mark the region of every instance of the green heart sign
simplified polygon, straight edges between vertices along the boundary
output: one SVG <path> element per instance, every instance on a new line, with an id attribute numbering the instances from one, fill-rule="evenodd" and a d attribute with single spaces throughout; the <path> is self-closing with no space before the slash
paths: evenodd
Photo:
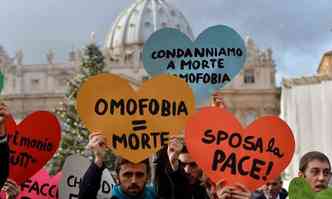
<path id="1" fill-rule="evenodd" d="M 292 180 L 289 186 L 289 199 L 332 199 L 332 188 L 329 188 L 323 191 L 319 192 L 313 192 L 310 186 L 305 180 L 305 179 L 301 177 L 297 177 Z"/>

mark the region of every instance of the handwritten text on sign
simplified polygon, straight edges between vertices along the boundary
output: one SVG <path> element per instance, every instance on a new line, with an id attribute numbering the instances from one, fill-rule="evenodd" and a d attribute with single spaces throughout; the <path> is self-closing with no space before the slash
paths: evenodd
<path id="1" fill-rule="evenodd" d="M 191 117 L 188 121 L 185 132 L 185 137 L 188 148 L 193 157 L 204 170 L 210 178 L 216 182 L 220 180 L 226 180 L 226 184 L 242 183 L 253 190 L 266 183 L 266 180 L 272 179 L 278 176 L 288 165 L 294 152 L 294 147 L 295 143 L 293 135 L 287 124 L 277 117 L 271 116 L 260 118 L 244 130 L 241 125 L 235 117 L 229 112 L 216 106 L 202 109 Z M 202 157 L 201 153 L 209 155 Z"/>
<path id="2" fill-rule="evenodd" d="M 184 128 L 186 120 L 194 110 L 194 98 L 190 87 L 181 79 L 173 76 L 163 75 L 157 76 L 150 80 L 144 82 L 137 92 L 130 86 L 128 80 L 123 79 L 118 76 L 109 74 L 101 74 L 90 78 L 83 84 L 79 91 L 77 99 L 77 110 L 82 120 L 91 132 L 97 131 L 104 133 L 108 141 L 114 152 L 123 157 L 134 162 L 142 161 L 159 150 L 163 145 L 167 144 L 170 136 L 177 135 Z"/>
<path id="3" fill-rule="evenodd" d="M 14 119 L 10 117 L 6 122 L 6 128 L 8 132 L 8 140 L 10 151 L 10 178 L 14 180 L 19 184 L 31 177 L 43 167 L 52 157 L 58 148 L 61 136 L 61 130 L 60 125 L 56 117 L 51 113 L 44 111 L 39 111 L 33 113 L 23 120 L 20 124 L 16 125 Z"/>
<path id="4" fill-rule="evenodd" d="M 145 69 L 149 74 L 154 75 L 165 73 L 177 76 L 185 80 L 192 87 L 196 100 L 196 105 L 201 105 L 216 89 L 221 88 L 231 81 L 240 71 L 244 65 L 246 54 L 246 50 L 244 41 L 240 35 L 233 29 L 227 26 L 220 25 L 210 27 L 199 35 L 197 39 L 193 42 L 188 36 L 176 29 L 169 28 L 165 28 L 153 33 L 144 45 L 143 54 L 143 60 Z"/>

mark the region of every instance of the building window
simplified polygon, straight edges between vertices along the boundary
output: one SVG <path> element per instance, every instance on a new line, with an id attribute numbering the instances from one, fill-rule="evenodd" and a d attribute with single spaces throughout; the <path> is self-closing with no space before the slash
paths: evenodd
<path id="1" fill-rule="evenodd" d="M 245 70 L 244 75 L 244 83 L 249 84 L 255 83 L 255 79 L 254 70 L 252 69 L 248 70 Z"/>

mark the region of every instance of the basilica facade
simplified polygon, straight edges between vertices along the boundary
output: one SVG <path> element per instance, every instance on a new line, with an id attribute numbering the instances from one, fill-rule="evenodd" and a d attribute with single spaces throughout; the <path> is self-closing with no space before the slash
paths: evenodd
<path id="1" fill-rule="evenodd" d="M 186 34 L 189 38 L 194 39 L 194 35 L 189 23 L 182 13 L 165 0 L 137 0 L 128 8 L 123 10 L 115 20 L 111 30 L 106 37 L 104 46 L 102 50 L 106 59 L 107 67 L 107 71 L 117 74 L 129 80 L 134 86 L 138 86 L 145 80 L 149 78 L 143 67 L 142 60 L 142 54 L 144 43 L 153 32 L 165 27 L 170 27 L 175 28 Z M 18 49 L 15 55 L 10 56 L 3 47 L 0 47 L 0 70 L 5 74 L 5 87 L 2 93 L 4 100 L 17 120 L 21 120 L 30 113 L 37 110 L 45 110 L 52 111 L 59 106 L 64 97 L 68 81 L 78 72 L 80 62 L 81 50 L 72 50 L 68 55 L 68 59 L 61 63 L 56 62 L 54 58 L 57 53 L 50 50 L 44 54 L 48 64 L 24 64 L 24 52 Z M 247 36 L 246 41 L 246 45 L 248 54 L 244 68 L 231 83 L 219 91 L 223 93 L 228 109 L 235 113 L 243 124 L 248 124 L 256 118 L 265 115 L 278 115 L 280 110 L 280 89 L 276 87 L 275 83 L 276 67 L 274 63 L 271 49 L 263 50 L 259 49 L 255 44 L 254 40 Z"/>

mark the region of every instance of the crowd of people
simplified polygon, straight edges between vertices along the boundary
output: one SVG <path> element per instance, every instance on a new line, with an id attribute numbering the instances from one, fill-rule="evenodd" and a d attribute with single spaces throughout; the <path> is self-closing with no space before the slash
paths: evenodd
<path id="1" fill-rule="evenodd" d="M 121 157 L 117 157 L 115 164 L 115 168 L 117 184 L 112 189 L 112 199 L 283 199 L 287 198 L 287 191 L 282 188 L 283 182 L 281 176 L 269 181 L 255 192 L 250 192 L 243 184 L 236 184 L 232 186 L 226 186 L 221 179 L 218 183 L 213 183 L 205 174 L 192 158 L 182 140 L 178 138 L 172 138 L 169 143 L 158 152 L 153 160 L 147 159 L 139 163 L 133 163 Z M 106 137 L 101 133 L 97 133 L 90 134 L 88 148 L 94 153 L 94 160 L 83 177 L 80 184 L 79 199 L 96 199 L 97 194 L 100 187 L 103 170 L 106 169 L 104 162 L 106 158 L 106 151 L 109 150 Z M 313 191 L 318 192 L 328 188 L 328 184 L 331 177 L 331 165 L 327 155 L 317 151 L 307 152 L 301 159 L 299 167 L 299 176 L 303 177 L 309 184 Z M 19 187 L 12 179 L 7 179 L 9 175 L 9 150 L 7 136 L 4 121 L 9 114 L 6 105 L 0 103 L 0 189 L 6 193 L 6 199 L 15 199 L 19 193 Z M 224 107 L 223 100 L 216 98 L 214 105 Z M 154 175 L 152 178 L 152 170 L 154 170 Z"/>
<path id="2" fill-rule="evenodd" d="M 204 175 L 203 172 L 191 157 L 186 148 L 179 139 L 173 138 L 169 144 L 157 153 L 157 156 L 152 165 L 148 159 L 136 164 L 119 157 L 115 164 L 118 185 L 113 188 L 113 194 L 112 199 L 213 199 L 285 199 L 288 195 L 287 191 L 282 187 L 283 183 L 281 176 L 269 181 L 255 192 L 250 192 L 244 185 L 236 184 L 233 186 L 224 186 L 222 181 L 215 184 Z M 105 136 L 100 133 L 95 133 L 90 136 L 89 148 L 95 153 L 95 161 L 91 163 L 90 167 L 85 174 L 81 183 L 79 197 L 81 199 L 95 199 L 100 186 L 102 173 L 105 168 L 104 163 L 106 151 L 108 149 L 106 145 L 107 141 Z M 303 177 L 309 184 L 313 191 L 319 192 L 328 188 L 329 181 L 331 177 L 331 166 L 328 157 L 323 153 L 316 151 L 306 153 L 301 159 L 299 167 L 299 176 Z M 151 165 L 154 167 L 156 175 L 151 183 Z"/>

